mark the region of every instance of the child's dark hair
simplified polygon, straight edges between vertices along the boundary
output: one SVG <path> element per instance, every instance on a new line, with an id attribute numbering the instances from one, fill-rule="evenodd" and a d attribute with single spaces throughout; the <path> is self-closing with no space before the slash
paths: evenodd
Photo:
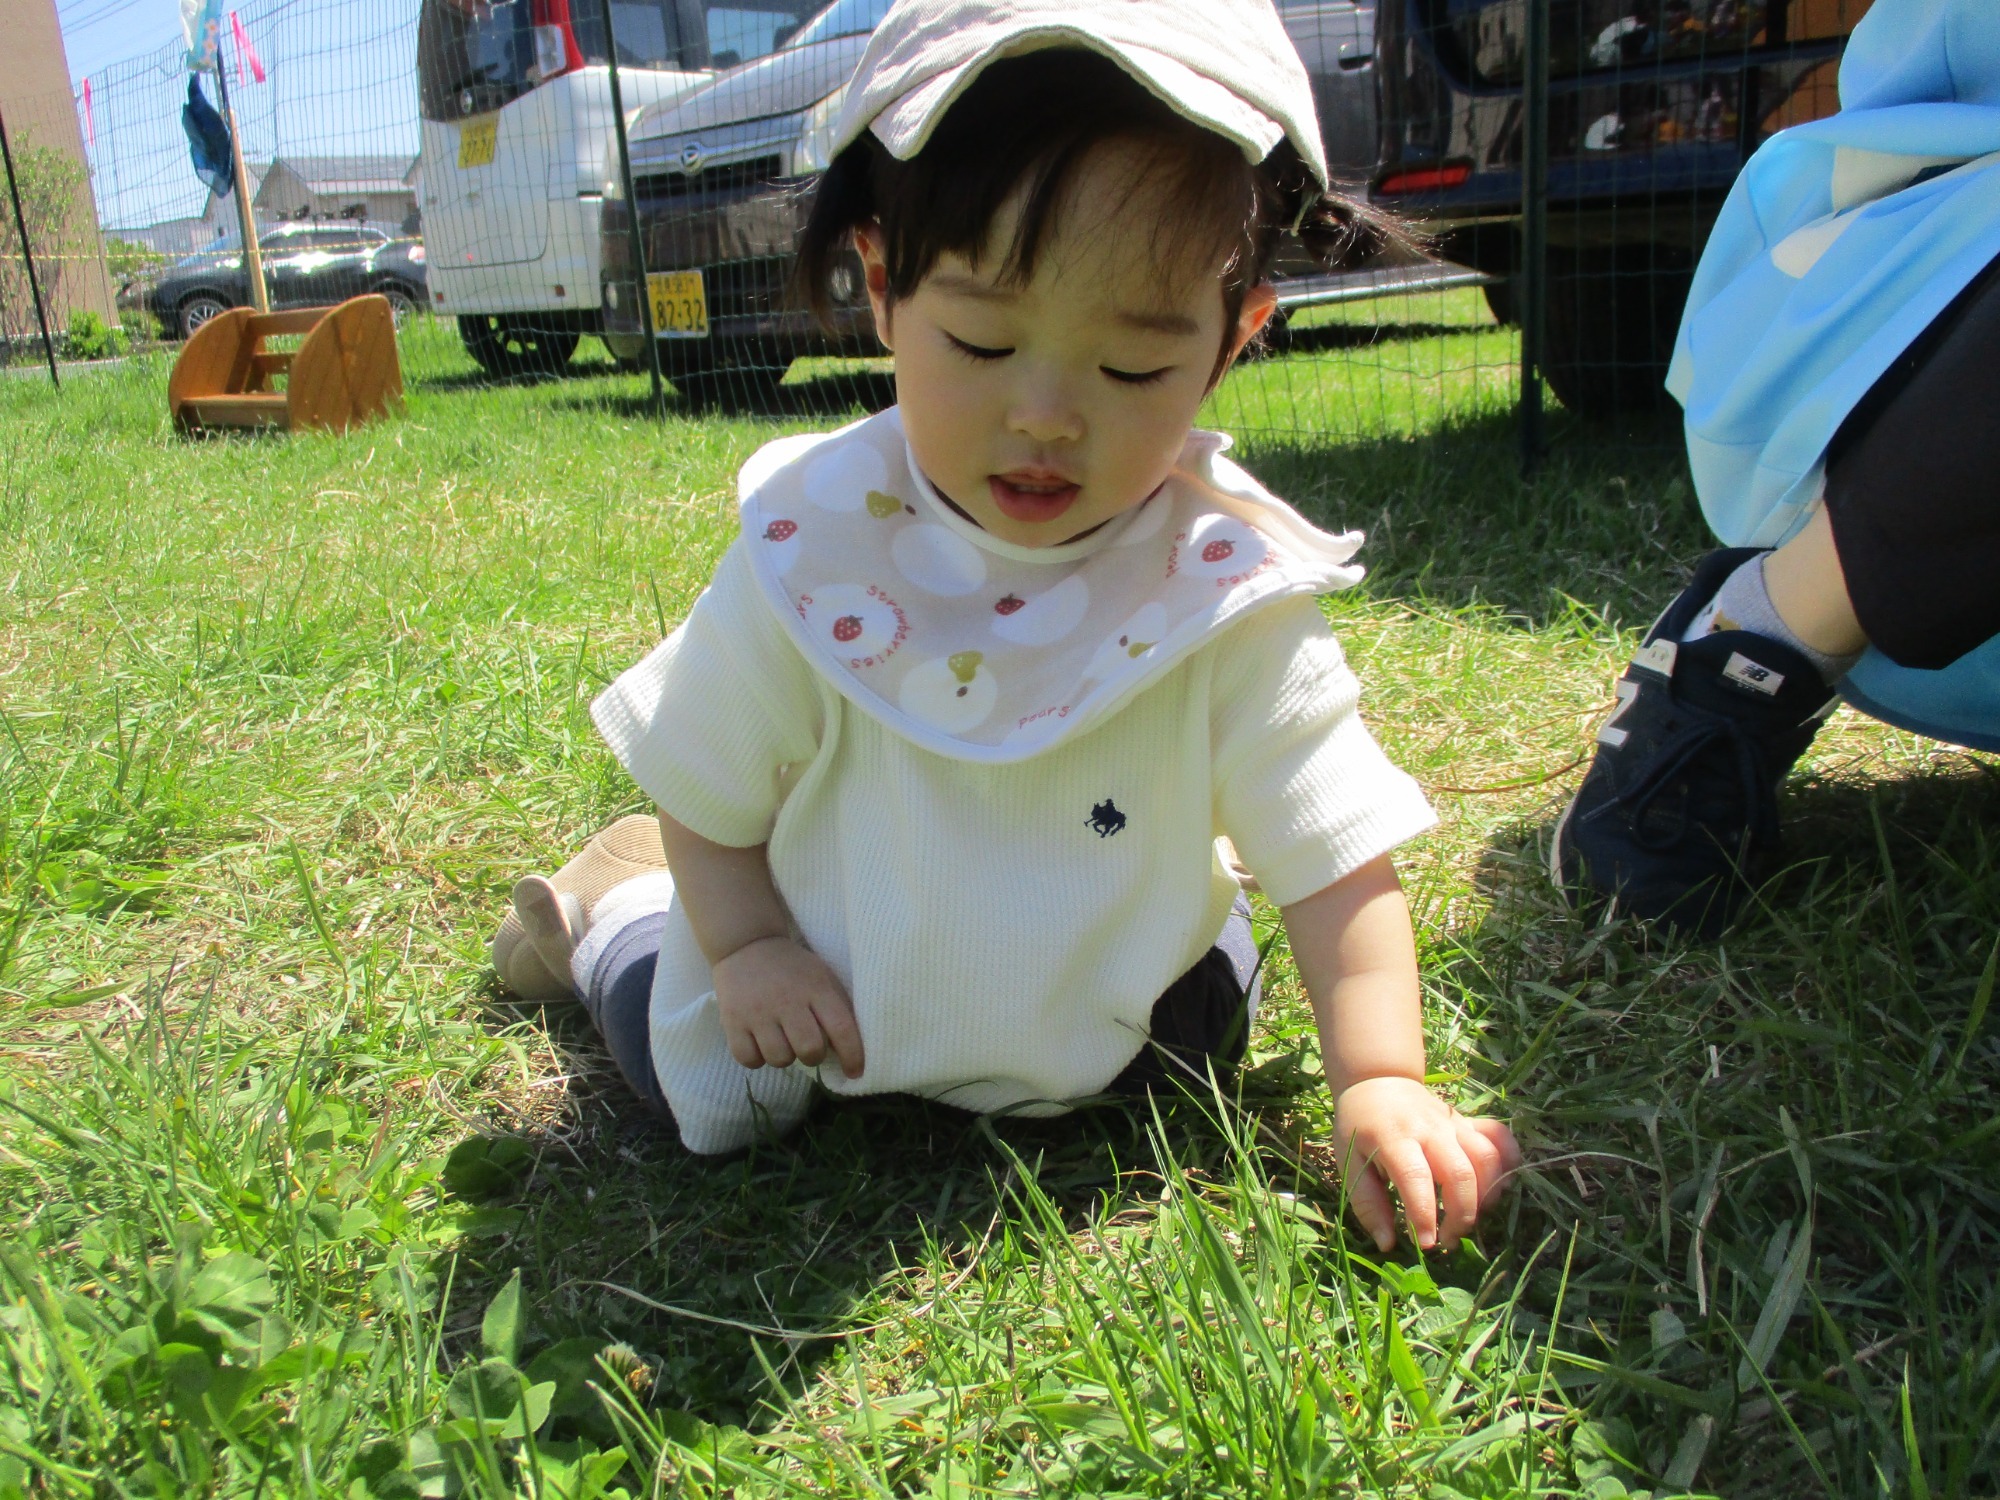
<path id="1" fill-rule="evenodd" d="M 1002 282 L 1027 282 L 1063 208 L 1066 190 L 1079 165 L 1101 144 L 1127 141 L 1146 152 L 1146 167 L 1136 175 L 1169 210 L 1155 226 L 1154 261 L 1164 270 L 1225 254 L 1222 284 L 1227 330 L 1215 367 L 1220 376 L 1244 297 L 1266 274 L 1288 229 L 1321 265 L 1335 268 L 1371 254 L 1396 235 L 1386 223 L 1359 206 L 1320 193 L 1317 182 L 1288 140 L 1254 166 L 1235 143 L 1181 116 L 1108 58 L 1079 48 L 1040 51 L 992 63 L 949 108 L 915 159 L 899 161 L 869 132 L 840 153 L 816 184 L 796 268 L 806 303 L 824 324 L 831 317 L 831 283 L 859 226 L 878 224 L 884 245 L 890 301 L 908 298 L 947 252 L 977 262 L 1000 209 L 1019 192 L 1022 212 L 997 272 Z"/>

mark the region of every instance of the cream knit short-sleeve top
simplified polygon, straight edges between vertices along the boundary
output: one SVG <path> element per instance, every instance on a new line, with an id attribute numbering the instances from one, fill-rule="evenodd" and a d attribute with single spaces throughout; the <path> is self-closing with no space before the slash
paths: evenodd
<path id="1" fill-rule="evenodd" d="M 746 468 L 744 529 L 682 626 L 596 700 L 592 714 L 616 756 L 664 812 L 708 839 L 735 847 L 765 843 L 774 880 L 804 941 L 828 962 L 851 993 L 869 1061 L 852 1081 L 830 1062 L 816 1075 L 834 1093 L 912 1092 L 974 1110 L 1052 1113 L 1106 1085 L 1141 1048 L 1154 999 L 1213 943 L 1236 892 L 1213 847 L 1225 833 L 1277 905 L 1313 894 L 1430 825 L 1433 815 L 1415 783 L 1388 762 L 1357 715 L 1358 686 L 1313 597 L 1358 575 L 1338 568 L 1355 541 L 1318 534 L 1201 442 L 1163 493 L 1120 520 L 1156 530 L 1158 566 L 1134 568 L 1113 542 L 1047 559 L 991 541 L 941 502 L 905 459 L 893 411 L 823 441 L 836 445 L 867 428 L 860 503 L 831 514 L 863 539 L 850 547 L 826 524 L 825 558 L 781 572 L 755 550 L 807 539 L 792 477 L 831 450 L 798 445 Z M 804 1112 L 816 1070 L 742 1070 L 723 1046 L 708 971 L 682 914 L 670 910 L 651 1005 L 655 1068 L 691 1148 L 727 1150 Z M 856 626 L 798 601 L 840 587 L 896 601 L 904 674 L 879 690 Z M 995 627 L 1075 578 L 1102 599 L 1066 638 L 1026 647 Z M 1261 569 L 1185 577 L 1225 522 L 1276 559 Z M 1158 635 L 1118 646 L 1114 684 L 1092 621 L 1121 625 L 1156 602 Z M 1016 731 L 1043 699 L 1071 709 L 1024 747 Z M 977 724 L 957 687 L 994 700 Z"/>

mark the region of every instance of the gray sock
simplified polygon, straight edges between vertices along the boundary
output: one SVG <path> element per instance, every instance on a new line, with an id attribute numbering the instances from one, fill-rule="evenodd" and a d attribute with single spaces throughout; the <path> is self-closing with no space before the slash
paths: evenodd
<path id="1" fill-rule="evenodd" d="M 1841 680 L 1860 658 L 1861 653 L 1832 655 L 1811 647 L 1788 628 L 1771 602 L 1765 578 L 1765 564 L 1770 552 L 1763 552 L 1741 565 L 1728 577 L 1683 634 L 1682 641 L 1692 641 L 1719 631 L 1742 631 L 1781 642 L 1807 658 L 1829 686 Z"/>

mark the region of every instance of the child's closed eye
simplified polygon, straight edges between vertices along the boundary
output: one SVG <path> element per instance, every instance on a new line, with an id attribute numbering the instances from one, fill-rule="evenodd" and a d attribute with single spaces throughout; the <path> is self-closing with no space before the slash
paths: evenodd
<path id="1" fill-rule="evenodd" d="M 969 359 L 978 362 L 990 362 L 1006 357 L 1015 351 L 1011 348 L 998 348 L 975 345 L 946 332 L 944 336 L 953 349 Z"/>
<path id="2" fill-rule="evenodd" d="M 1108 366 L 1100 366 L 1101 372 L 1115 382 L 1128 385 L 1146 385 L 1159 381 L 1175 367 L 1165 366 L 1146 371 L 1135 372 L 1118 369 Z"/>

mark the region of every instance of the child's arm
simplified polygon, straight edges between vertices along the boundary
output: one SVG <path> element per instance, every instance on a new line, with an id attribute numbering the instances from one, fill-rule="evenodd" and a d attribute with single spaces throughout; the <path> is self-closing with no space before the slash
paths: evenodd
<path id="1" fill-rule="evenodd" d="M 832 1053 L 850 1078 L 861 1076 L 864 1064 L 862 1041 L 849 997 L 825 962 L 791 937 L 789 917 L 771 877 L 765 845 L 740 848 L 713 843 L 661 812 L 659 816 L 666 856 L 676 892 L 712 972 L 721 1022 L 732 1055 L 746 1067 L 787 1066 L 795 1059 L 816 1066 Z"/>
<path id="2" fill-rule="evenodd" d="M 1520 1159 L 1512 1134 L 1502 1122 L 1460 1116 L 1426 1087 L 1418 973 L 1409 913 L 1393 863 L 1385 854 L 1318 893 L 1282 908 L 1291 951 L 1315 1012 L 1328 1082 L 1336 1101 L 1335 1142 L 1354 1212 L 1385 1253 L 1395 1245 L 1395 1217 L 1386 1186 L 1395 1185 L 1416 1240 L 1425 1248 L 1451 1244 L 1471 1227 L 1481 1207 Z"/>

